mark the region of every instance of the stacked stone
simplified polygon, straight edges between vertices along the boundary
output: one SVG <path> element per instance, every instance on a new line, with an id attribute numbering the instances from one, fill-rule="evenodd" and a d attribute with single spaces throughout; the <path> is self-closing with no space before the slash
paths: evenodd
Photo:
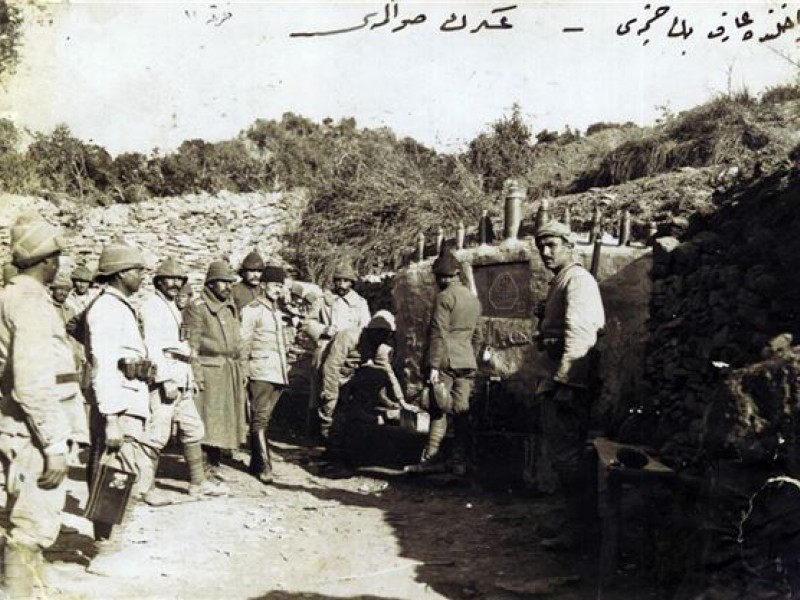
<path id="1" fill-rule="evenodd" d="M 223 192 L 215 196 L 203 194 L 151 200 L 137 204 L 89 208 L 68 200 L 62 200 L 58 205 L 36 198 L 4 197 L 4 209 L 0 216 L 0 263 L 10 260 L 8 229 L 18 214 L 24 210 L 36 210 L 48 220 L 64 227 L 68 235 L 67 257 L 72 264 L 86 264 L 95 268 L 102 246 L 115 239 L 122 239 L 140 247 L 150 268 L 165 257 L 170 256 L 180 259 L 190 272 L 190 280 L 196 288 L 202 281 L 207 266 L 212 260 L 227 259 L 236 268 L 247 253 L 255 249 L 268 260 L 280 262 L 281 236 L 297 224 L 304 199 L 301 194 L 262 193 L 234 194 Z"/>
<path id="2" fill-rule="evenodd" d="M 656 239 L 653 256 L 650 334 L 645 367 L 650 393 L 644 402 L 658 414 L 656 438 L 676 464 L 685 463 L 696 454 L 706 433 L 709 392 L 728 368 L 739 368 L 758 360 L 766 343 L 780 332 L 797 333 L 799 325 L 800 277 L 800 245 L 796 204 L 791 197 L 796 191 L 798 179 L 794 179 L 794 187 L 778 185 L 743 192 L 741 196 L 727 199 L 724 209 L 699 227 L 684 242 L 672 237 Z"/>

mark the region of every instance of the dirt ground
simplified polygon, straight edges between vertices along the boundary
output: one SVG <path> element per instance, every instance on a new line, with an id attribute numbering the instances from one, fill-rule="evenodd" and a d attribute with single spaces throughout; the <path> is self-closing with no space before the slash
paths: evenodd
<path id="1" fill-rule="evenodd" d="M 595 574 L 596 550 L 590 535 L 584 551 L 556 555 L 540 548 L 543 530 L 558 524 L 558 500 L 529 499 L 507 490 L 486 491 L 474 483 L 445 475 L 411 476 L 388 472 L 359 472 L 351 479 L 326 479 L 318 474 L 318 467 L 307 448 L 287 442 L 277 443 L 276 484 L 264 486 L 246 473 L 247 453 L 234 453 L 224 468 L 232 493 L 230 497 L 188 500 L 185 466 L 177 450 L 161 459 L 159 488 L 177 503 L 160 508 L 136 504 L 124 554 L 128 571 L 123 578 L 105 578 L 83 571 L 94 553 L 90 525 L 81 515 L 87 496 L 83 468 L 72 468 L 66 520 L 58 541 L 46 554 L 48 563 L 42 574 L 47 586 L 40 592 L 46 598 L 217 598 L 234 599 L 351 598 L 414 599 L 455 598 L 550 598 L 564 600 L 604 599 L 663 600 L 664 592 L 629 557 L 612 585 L 599 593 Z"/>

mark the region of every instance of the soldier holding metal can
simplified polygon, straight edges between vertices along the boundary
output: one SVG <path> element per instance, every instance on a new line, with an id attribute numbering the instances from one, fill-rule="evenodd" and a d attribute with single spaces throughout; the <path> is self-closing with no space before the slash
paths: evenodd
<path id="1" fill-rule="evenodd" d="M 92 410 L 91 427 L 92 449 L 88 471 L 90 483 L 101 464 L 131 472 L 135 475 L 134 498 L 143 495 L 152 479 L 155 450 L 146 443 L 145 425 L 150 415 L 149 388 L 154 370 L 153 363 L 147 359 L 147 351 L 139 325 L 138 315 L 128 298 L 141 287 L 145 267 L 139 250 L 123 243 L 111 243 L 102 249 L 97 276 L 106 284 L 105 290 L 87 310 L 88 343 L 92 377 Z M 95 535 L 100 550 L 88 570 L 96 574 L 112 576 L 126 572 L 125 562 L 120 552 L 122 532 L 118 531 L 112 537 L 112 526 L 108 520 L 94 519 Z"/>

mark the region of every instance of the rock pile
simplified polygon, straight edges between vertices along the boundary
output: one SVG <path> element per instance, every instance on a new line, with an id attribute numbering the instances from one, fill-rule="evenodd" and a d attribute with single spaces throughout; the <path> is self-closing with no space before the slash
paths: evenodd
<path id="1" fill-rule="evenodd" d="M 684 241 L 669 237 L 657 240 L 653 256 L 650 334 L 645 371 L 650 387 L 649 408 L 657 413 L 655 435 L 677 464 L 695 454 L 705 431 L 704 415 L 707 408 L 709 390 L 719 381 L 721 369 L 741 367 L 759 360 L 765 343 L 782 332 L 797 334 L 800 328 L 800 208 L 795 200 L 800 190 L 800 175 L 797 171 L 777 173 L 722 199 L 719 212 L 696 225 Z"/>
<path id="2" fill-rule="evenodd" d="M 301 193 L 263 193 L 233 194 L 223 192 L 215 196 L 203 194 L 157 199 L 130 205 L 119 204 L 106 207 L 88 207 L 66 199 L 56 204 L 37 198 L 24 198 L 4 195 L 0 200 L 0 262 L 5 263 L 10 259 L 8 228 L 22 210 L 35 210 L 48 220 L 65 228 L 68 234 L 68 257 L 73 264 L 84 264 L 92 268 L 96 267 L 99 253 L 103 245 L 114 239 L 122 239 L 141 247 L 149 268 L 168 255 L 177 258 L 189 269 L 191 282 L 196 285 L 201 282 L 207 266 L 212 260 L 227 259 L 235 268 L 249 251 L 256 249 L 268 260 L 280 262 L 281 235 L 296 225 L 306 200 Z"/>

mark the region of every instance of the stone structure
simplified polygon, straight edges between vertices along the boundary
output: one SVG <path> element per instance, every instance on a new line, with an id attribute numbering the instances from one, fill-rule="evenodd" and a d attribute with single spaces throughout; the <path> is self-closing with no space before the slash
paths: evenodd
<path id="1" fill-rule="evenodd" d="M 484 348 L 490 347 L 491 358 L 480 365 L 480 376 L 500 378 L 505 393 L 523 404 L 530 400 L 533 383 L 536 377 L 537 350 L 533 340 L 537 325 L 535 307 L 544 302 L 552 275 L 541 262 L 533 240 L 508 240 L 497 246 L 484 245 L 457 251 L 456 256 L 462 262 L 466 283 L 477 292 L 483 307 L 481 322 Z M 650 251 L 642 248 L 603 246 L 598 275 L 607 315 L 607 328 L 603 341 L 602 376 L 604 381 L 598 411 L 609 416 L 619 410 L 621 398 L 630 403 L 642 386 L 643 356 L 647 333 L 646 322 L 648 318 Z M 410 265 L 395 277 L 393 294 L 398 326 L 398 356 L 407 393 L 413 398 L 423 388 L 419 363 L 436 288 L 431 270 L 432 259 Z M 592 246 L 577 244 L 576 256 L 589 269 L 592 257 Z"/>

